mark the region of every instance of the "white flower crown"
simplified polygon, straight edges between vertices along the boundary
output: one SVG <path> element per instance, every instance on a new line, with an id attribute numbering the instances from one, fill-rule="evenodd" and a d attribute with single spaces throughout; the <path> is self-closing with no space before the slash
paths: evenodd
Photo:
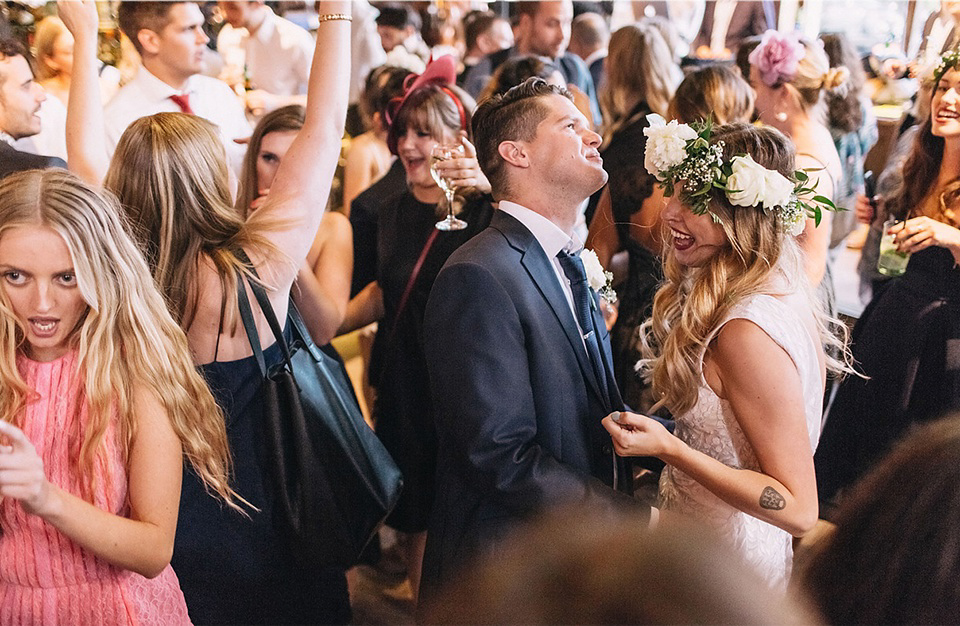
<path id="1" fill-rule="evenodd" d="M 723 143 L 709 144 L 713 124 L 709 120 L 691 125 L 681 124 L 674 120 L 668 123 L 659 115 L 651 114 L 646 117 L 650 125 L 642 131 L 647 138 L 644 164 L 647 171 L 656 177 L 668 196 L 672 196 L 677 182 L 683 182 L 683 199 L 696 215 L 709 214 L 719 224 L 720 218 L 710 210 L 711 192 L 715 189 L 723 192 L 730 203 L 737 206 L 762 208 L 766 212 L 774 211 L 780 216 L 782 231 L 796 236 L 803 231 L 806 216 L 812 217 L 819 226 L 823 210 L 840 211 L 828 197 L 816 195 L 815 182 L 811 186 L 807 171 L 799 170 L 794 173 L 795 183 L 777 171 L 768 169 L 755 162 L 750 155 L 736 155 L 728 163 L 723 160 Z"/>

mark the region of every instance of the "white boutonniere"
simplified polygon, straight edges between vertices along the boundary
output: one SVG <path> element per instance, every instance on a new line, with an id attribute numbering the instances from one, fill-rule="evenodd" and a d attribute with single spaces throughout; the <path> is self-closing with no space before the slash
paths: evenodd
<path id="1" fill-rule="evenodd" d="M 616 303 L 617 299 L 617 295 L 615 291 L 612 287 L 613 273 L 605 270 L 599 260 L 594 250 L 584 249 L 580 255 L 581 260 L 583 263 L 589 287 L 593 289 L 607 302 L 611 304 Z"/>

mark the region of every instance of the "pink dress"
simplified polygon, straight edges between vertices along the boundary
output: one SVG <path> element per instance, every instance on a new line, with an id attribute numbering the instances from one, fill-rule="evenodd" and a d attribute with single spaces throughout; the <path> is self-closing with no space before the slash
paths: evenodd
<path id="1" fill-rule="evenodd" d="M 111 565 L 83 549 L 40 518 L 26 513 L 17 501 L 4 499 L 0 501 L 0 523 L 4 532 L 0 537 L 0 625 L 60 625 L 82 626 L 90 624 L 177 625 L 190 623 L 184 599 L 176 576 L 170 565 L 155 579 L 147 579 L 137 574 Z M 18 357 L 18 368 L 26 383 L 40 395 L 25 408 L 24 432 L 41 455 L 48 480 L 76 496 L 83 492 L 69 459 L 76 458 L 76 436 L 85 427 L 88 417 L 85 403 L 75 412 L 79 385 L 76 353 L 72 352 L 52 362 L 41 363 Z M 128 514 L 126 473 L 112 428 L 106 434 L 107 458 L 96 466 L 94 503 L 99 508 L 120 515 Z"/>

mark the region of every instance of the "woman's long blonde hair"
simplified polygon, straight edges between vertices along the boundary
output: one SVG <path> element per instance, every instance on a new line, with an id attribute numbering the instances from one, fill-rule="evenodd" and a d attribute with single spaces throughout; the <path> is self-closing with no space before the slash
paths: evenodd
<path id="1" fill-rule="evenodd" d="M 622 127 L 630 123 L 630 114 L 639 103 L 644 102 L 652 112 L 666 116 L 669 103 L 677 86 L 674 82 L 674 64 L 670 50 L 659 30 L 651 25 L 631 24 L 622 27 L 612 34 L 608 48 L 609 53 L 605 62 L 606 72 L 606 81 L 600 90 L 599 97 L 606 126 L 604 134 L 605 142 Z"/>
<path id="2" fill-rule="evenodd" d="M 778 213 L 754 207 L 736 207 L 723 198 L 716 197 L 711 205 L 729 244 L 702 267 L 686 267 L 677 262 L 672 248 L 668 249 L 664 264 L 665 282 L 655 295 L 652 316 L 640 329 L 642 362 L 637 366 L 652 384 L 659 400 L 656 407 L 664 405 L 676 415 L 692 408 L 696 403 L 702 375 L 702 357 L 717 329 L 736 304 L 755 294 L 777 295 L 785 290 L 804 292 L 815 316 L 822 345 L 836 349 L 839 359 L 827 355 L 827 370 L 841 374 L 851 371 L 845 325 L 827 314 L 805 278 L 802 252 L 795 238 L 782 232 Z M 710 140 L 713 145 L 722 142 L 725 162 L 736 155 L 749 154 L 760 164 L 793 179 L 795 152 L 789 140 L 776 129 L 737 123 L 715 128 Z M 781 270 L 788 283 L 776 285 L 771 279 Z"/>
<path id="3" fill-rule="evenodd" d="M 174 316 L 184 329 L 189 329 L 197 310 L 199 299 L 197 274 L 204 258 L 212 262 L 219 276 L 227 323 L 235 322 L 237 270 L 248 271 L 248 267 L 238 259 L 236 251 L 255 249 L 282 256 L 234 207 L 231 197 L 225 151 L 215 125 L 199 117 L 178 113 L 160 113 L 134 121 L 122 135 L 103 184 L 115 194 L 132 222 L 134 236 L 140 244 L 152 273 Z"/>
<path id="4" fill-rule="evenodd" d="M 0 238 L 13 226 L 38 225 L 52 229 L 62 237 L 70 251 L 81 295 L 89 308 L 71 340 L 77 352 L 78 368 L 89 418 L 87 431 L 76 434 L 76 469 L 91 498 L 94 489 L 93 470 L 103 450 L 109 425 L 116 417 L 115 428 L 125 463 L 138 426 L 133 397 L 138 389 L 151 391 L 164 408 L 186 456 L 205 486 L 235 508 L 242 500 L 228 484 L 230 461 L 224 418 L 202 376 L 196 371 L 184 332 L 172 318 L 117 205 L 108 192 L 101 195 L 73 175 L 57 169 L 19 173 L 0 182 Z M 2 289 L 0 292 L 0 416 L 20 426 L 24 407 L 34 394 L 17 371 L 16 356 L 24 347 L 24 332 Z"/>

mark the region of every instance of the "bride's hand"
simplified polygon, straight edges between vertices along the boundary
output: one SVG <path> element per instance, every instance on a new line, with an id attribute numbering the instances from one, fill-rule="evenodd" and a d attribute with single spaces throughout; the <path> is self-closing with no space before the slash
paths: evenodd
<path id="1" fill-rule="evenodd" d="M 602 420 L 602 424 L 611 436 L 615 451 L 621 456 L 655 456 L 660 458 L 669 453 L 670 447 L 677 441 L 661 423 L 646 416 L 624 411 L 619 412 L 615 411 Z"/>

